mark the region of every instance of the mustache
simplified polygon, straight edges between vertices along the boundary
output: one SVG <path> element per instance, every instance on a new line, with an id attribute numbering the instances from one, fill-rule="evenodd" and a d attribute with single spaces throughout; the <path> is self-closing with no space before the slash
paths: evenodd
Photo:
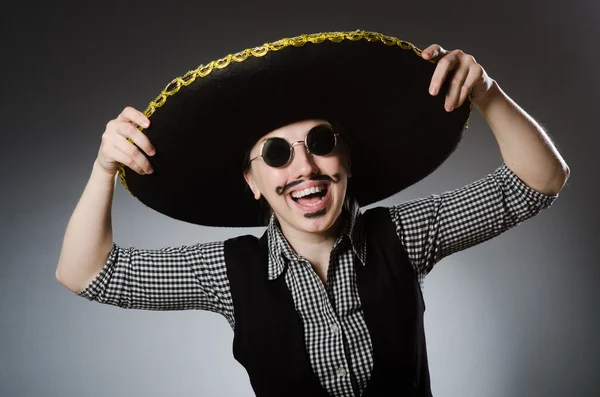
<path id="1" fill-rule="evenodd" d="M 276 189 L 276 193 L 281 196 L 286 194 L 292 188 L 308 180 L 304 179 L 294 181 L 284 186 L 278 186 Z M 309 178 L 308 181 L 328 181 L 334 183 L 338 183 L 340 180 L 340 174 L 335 174 L 331 176 L 327 175 L 320 175 Z"/>

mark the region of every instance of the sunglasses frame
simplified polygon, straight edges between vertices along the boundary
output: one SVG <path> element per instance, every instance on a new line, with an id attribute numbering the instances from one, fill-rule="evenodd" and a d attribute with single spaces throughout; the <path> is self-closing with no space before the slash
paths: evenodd
<path id="1" fill-rule="evenodd" d="M 332 150 L 328 153 L 322 155 L 314 154 L 320 156 L 326 156 L 334 152 L 338 145 L 338 138 L 339 134 L 329 125 L 325 124 L 319 124 L 319 125 L 312 127 L 308 132 L 304 138 L 304 140 L 297 141 L 290 143 L 286 140 L 280 137 L 276 137 L 268 138 L 262 141 L 260 147 L 260 154 L 248 161 L 251 162 L 261 157 L 267 166 L 274 168 L 283 168 L 290 164 L 293 161 L 295 153 L 294 146 L 298 144 L 304 144 L 307 154 L 312 154 L 309 149 L 307 142 L 308 135 L 315 129 L 319 127 L 326 127 L 331 130 L 334 136 L 334 144 Z M 290 152 L 288 159 L 286 163 L 280 166 L 273 166 L 268 164 L 264 159 L 263 155 L 263 151 L 265 143 L 271 140 L 275 140 L 276 139 L 280 139 L 284 141 L 288 144 Z"/>

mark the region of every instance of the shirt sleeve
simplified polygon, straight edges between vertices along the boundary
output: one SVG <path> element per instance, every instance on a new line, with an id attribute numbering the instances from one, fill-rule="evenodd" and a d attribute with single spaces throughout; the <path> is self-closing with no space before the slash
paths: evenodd
<path id="1" fill-rule="evenodd" d="M 78 295 L 97 302 L 132 309 L 157 310 L 186 310 L 195 309 L 211 311 L 224 315 L 233 327 L 233 305 L 226 271 L 223 241 L 186 246 L 165 248 L 153 250 L 147 250 L 132 248 L 123 248 L 114 243 L 106 263 L 96 278 L 82 291 Z"/>
<path id="2" fill-rule="evenodd" d="M 550 207 L 558 195 L 545 195 L 525 185 L 504 163 L 491 174 L 462 188 L 444 193 L 410 201 L 390 208 L 391 216 L 395 224 L 398 235 L 409 255 L 420 281 L 431 271 L 433 265 L 446 256 L 473 246 L 495 237 L 537 214 L 543 209 Z"/>

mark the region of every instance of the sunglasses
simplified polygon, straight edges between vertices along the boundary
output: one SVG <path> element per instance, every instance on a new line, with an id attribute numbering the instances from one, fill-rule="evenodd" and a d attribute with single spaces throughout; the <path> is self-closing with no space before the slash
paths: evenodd
<path id="1" fill-rule="evenodd" d="M 298 141 L 291 143 L 282 138 L 277 137 L 269 138 L 262 142 L 259 155 L 251 159 L 250 162 L 258 158 L 262 158 L 265 163 L 270 166 L 276 168 L 286 167 L 294 158 L 294 145 L 303 143 L 308 154 L 323 156 L 327 155 L 333 152 L 337 145 L 337 138 L 339 134 L 334 132 L 332 128 L 328 125 L 323 124 L 316 126 L 309 130 L 303 141 Z"/>

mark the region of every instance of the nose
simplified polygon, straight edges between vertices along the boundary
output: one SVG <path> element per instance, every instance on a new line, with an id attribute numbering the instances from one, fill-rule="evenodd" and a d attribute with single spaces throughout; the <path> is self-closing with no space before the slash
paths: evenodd
<path id="1" fill-rule="evenodd" d="M 312 155 L 307 152 L 306 147 L 303 141 L 296 141 L 291 144 L 294 151 L 294 155 L 291 164 L 289 165 L 290 171 L 295 178 L 306 177 L 318 173 L 319 169 L 315 163 Z"/>

